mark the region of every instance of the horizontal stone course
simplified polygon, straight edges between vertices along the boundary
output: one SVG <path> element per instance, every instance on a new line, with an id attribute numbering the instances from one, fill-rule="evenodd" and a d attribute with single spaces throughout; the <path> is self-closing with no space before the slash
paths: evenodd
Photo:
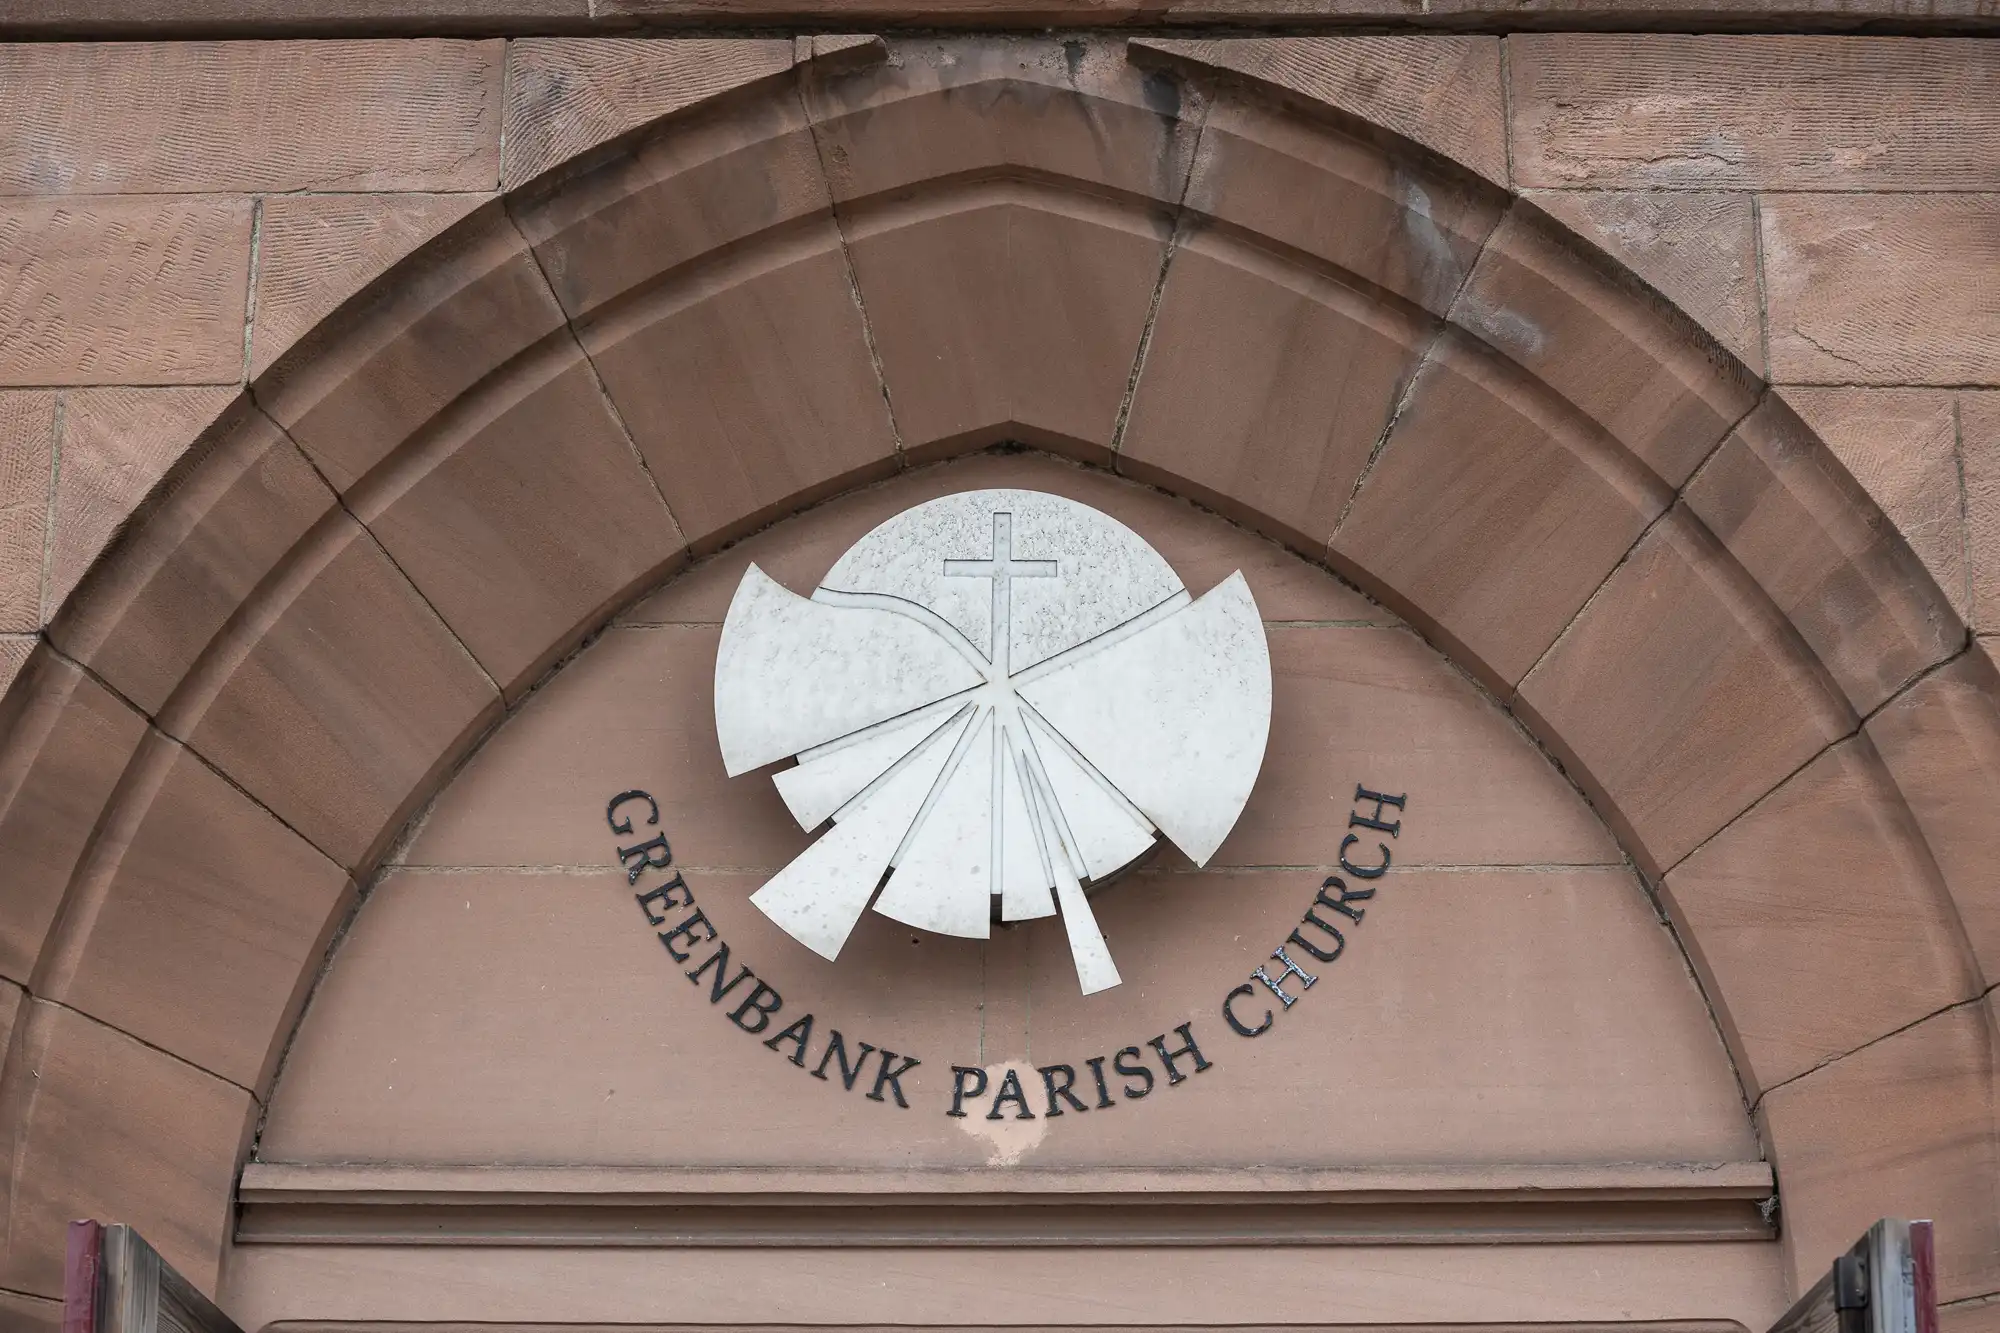
<path id="1" fill-rule="evenodd" d="M 1511 110 L 1510 138 L 1515 184 L 1526 187 L 1837 190 L 1992 190 L 2000 187 L 2000 61 L 1986 41 L 1804 35 L 1769 35 L 1515 34 L 1508 39 Z"/>
<path id="2" fill-rule="evenodd" d="M 116 46 L 96 43 L 0 45 L 0 120 L 11 132 L 0 138 L 0 194 L 63 195 L 225 191 L 490 190 L 498 179 L 501 41 L 388 40 L 319 42 L 163 42 Z"/>

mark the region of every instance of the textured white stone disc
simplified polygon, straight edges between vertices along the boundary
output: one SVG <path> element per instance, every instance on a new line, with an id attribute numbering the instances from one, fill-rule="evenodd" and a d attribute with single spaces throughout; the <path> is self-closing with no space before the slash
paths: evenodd
<path id="1" fill-rule="evenodd" d="M 725 763 L 732 775 L 792 755 L 799 763 L 774 777 L 788 808 L 804 828 L 832 827 L 751 898 L 773 920 L 823 956 L 834 958 L 867 907 L 912 927 L 985 939 L 995 918 L 1013 923 L 1060 913 L 1084 992 L 1118 985 L 1119 975 L 1083 890 L 1144 856 L 1163 831 L 1199 863 L 1209 859 L 1240 813 L 1262 761 L 1270 716 L 1270 664 L 1256 607 L 1239 573 L 1197 601 L 1144 539 L 1106 515 L 1061 497 L 1014 489 L 953 494 L 912 508 L 880 525 L 846 552 L 809 599 L 796 596 L 750 566 L 727 613 L 717 662 L 716 717 Z"/>
<path id="2" fill-rule="evenodd" d="M 791 593 L 752 564 L 746 571 L 725 619 L 717 657 L 715 703 L 717 729 L 727 773 L 734 776 L 981 684 L 981 673 L 950 645 L 913 619 L 880 610 L 831 607 Z"/>
<path id="3" fill-rule="evenodd" d="M 1206 863 L 1233 826 L 1249 796 L 1264 757 L 1272 702 L 1268 649 L 1254 599 L 1239 571 L 1187 608 L 1097 652 L 1084 652 L 1020 688 L 1021 696 L 1199 866 Z"/>

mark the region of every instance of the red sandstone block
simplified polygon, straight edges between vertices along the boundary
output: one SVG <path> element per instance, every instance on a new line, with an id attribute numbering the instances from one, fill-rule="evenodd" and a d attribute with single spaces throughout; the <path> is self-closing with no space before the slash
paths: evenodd
<path id="1" fill-rule="evenodd" d="M 510 44 L 503 183 L 508 189 L 623 133 L 746 84 L 789 70 L 795 57 L 792 40 L 700 39 L 526 38 Z"/>
<path id="2" fill-rule="evenodd" d="M 1698 191 L 1540 191 L 1529 196 L 1546 212 L 1610 254 L 1679 307 L 1752 369 L 1761 371 L 1764 361 L 1753 202 L 1748 194 Z"/>
<path id="3" fill-rule="evenodd" d="M 0 194 L 56 195 L 212 191 L 490 190 L 497 182 L 502 41 L 384 40 L 347 41 L 64 43 L 0 45 L 0 121 L 11 131 L 0 138 Z"/>
<path id="4" fill-rule="evenodd" d="M 1431 34 L 1205 40 L 1143 38 L 1132 41 L 1135 60 L 1158 59 L 1225 70 L 1393 130 L 1499 183 L 1508 180 L 1501 82 L 1500 38 Z"/>
<path id="5" fill-rule="evenodd" d="M 243 327 L 250 253 L 252 204 L 248 198 L 115 197 L 0 201 L 0 310 L 0 385 L 231 383 L 241 378 Z"/>
<path id="6" fill-rule="evenodd" d="M 1771 378 L 1778 382 L 1890 384 L 2000 384 L 2000 380 L 2000 194 L 1768 195 L 1761 203 Z"/>
<path id="7" fill-rule="evenodd" d="M 282 353 L 340 305 L 405 256 L 432 239 L 492 196 L 480 193 L 380 195 L 299 195 L 268 198 L 262 202 L 258 236 L 258 273 L 252 322 L 249 376 L 259 377 Z"/>
<path id="8" fill-rule="evenodd" d="M 1616 34 L 1518 34 L 1507 39 L 1512 116 L 1510 132 L 1515 183 L 1522 186 L 1705 189 L 2000 189 L 2000 64 L 1989 41 L 1827 36 Z"/>
<path id="9" fill-rule="evenodd" d="M 50 489 L 52 489 L 58 394 L 48 391 L 0 392 L 0 630 L 31 633 L 39 629 Z"/>
<path id="10" fill-rule="evenodd" d="M 65 395 L 62 457 L 57 473 L 45 613 L 52 619 L 91 565 L 147 494 L 202 432 L 238 395 L 234 386 L 195 388 L 114 388 L 75 390 Z"/>
<path id="11" fill-rule="evenodd" d="M 213 1291 L 229 1226 L 237 1162 L 256 1121 L 256 1104 L 247 1092 L 72 1010 L 33 1000 L 27 1007 L 11 1067 L 32 1073 L 0 1114 L 0 1142 L 14 1167 L 6 1200 L 9 1245 L 0 1263 L 0 1284 L 15 1290 L 58 1297 L 62 1290 L 66 1221 L 82 1217 L 115 1217 L 133 1226 L 182 1274 L 202 1290 Z"/>

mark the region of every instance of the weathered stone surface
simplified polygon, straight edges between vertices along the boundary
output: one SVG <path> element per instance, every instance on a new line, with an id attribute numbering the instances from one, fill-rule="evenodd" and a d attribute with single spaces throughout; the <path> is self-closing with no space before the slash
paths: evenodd
<path id="1" fill-rule="evenodd" d="M 69 1009 L 33 1000 L 28 1006 L 0 1095 L 0 1128 L 13 1168 L 5 1196 L 9 1244 L 0 1262 L 0 1282 L 15 1290 L 61 1296 L 66 1225 L 70 1219 L 116 1217 L 137 1229 L 179 1271 L 202 1290 L 213 1291 L 229 1226 L 237 1161 L 257 1117 L 249 1093 Z"/>
<path id="2" fill-rule="evenodd" d="M 117 832 L 130 840 L 94 859 L 64 914 L 65 951 L 44 982 L 46 995 L 241 1086 L 260 1090 L 269 1079 L 324 948 L 349 899 L 348 875 L 180 745 L 154 733 L 134 765 L 144 780 L 125 787 Z"/>
<path id="3" fill-rule="evenodd" d="M 1196 232 L 1178 250 L 1167 279 L 1128 420 L 1118 465 L 1122 472 L 1193 495 L 1233 517 L 1313 555 L 1323 550 L 1433 328 L 1412 312 L 1371 299 L 1362 289 L 1289 263 L 1222 233 Z"/>
<path id="4" fill-rule="evenodd" d="M 1483 244 L 1499 218 L 1505 196 L 1464 174 L 1396 155 L 1359 136 L 1308 122 L 1279 108 L 1224 93 L 1209 110 L 1186 197 L 1187 209 L 1310 256 L 1386 289 L 1436 315 L 1443 315 L 1463 286 Z"/>
<path id="5" fill-rule="evenodd" d="M 144 709 L 157 713 L 221 627 L 308 529 L 337 503 L 335 495 L 272 421 L 240 394 L 190 448 L 171 481 L 159 487 L 137 510 L 112 548 L 50 626 L 51 640 Z"/>
<path id="6" fill-rule="evenodd" d="M 2000 633 L 2000 392 L 1963 393 L 1959 398 L 1959 435 L 1964 478 L 1967 527 L 1967 552 L 1972 624 L 1982 634 Z"/>
<path id="7" fill-rule="evenodd" d="M 1506 693 L 1535 663 L 1671 498 L 1668 486 L 1606 432 L 1493 349 L 1455 329 L 1443 336 L 1417 376 L 1404 407 L 1330 546 L 1333 554 L 1352 575 L 1449 644 L 1456 659 L 1495 689 Z"/>
<path id="8" fill-rule="evenodd" d="M 509 44 L 502 184 L 509 189 L 608 140 L 733 89 L 791 69 L 795 47 L 789 39 L 737 39 L 525 38 Z"/>
<path id="9" fill-rule="evenodd" d="M 145 720 L 96 682 L 45 648 L 32 654 L 11 690 L 0 701 L 0 843 L 0 854 L 7 867 L 7 891 L 0 895 L 0 975 L 27 983 L 78 862 L 106 803 L 145 733 Z"/>
<path id="10" fill-rule="evenodd" d="M 1761 372 L 1765 364 L 1757 267 L 1757 231 L 1751 197 L 1747 194 L 1698 191 L 1573 191 L 1539 190 L 1528 193 L 1536 205 L 1621 261 L 1691 317 L 1753 370 Z"/>
<path id="11" fill-rule="evenodd" d="M 262 201 L 258 237 L 258 262 L 248 374 L 259 376 L 301 336 L 386 269 L 491 198 L 481 193 L 379 195 L 349 194 L 277 196 Z"/>
<path id="12" fill-rule="evenodd" d="M 1965 628 L 1934 581 L 1845 469 L 1778 396 L 1771 395 L 1743 421 L 1685 490 L 1685 502 L 1768 594 L 1845 691 L 1856 712 L 1865 716 L 1902 685 L 1961 648 Z"/>
<path id="13" fill-rule="evenodd" d="M 248 198 L 138 197 L 0 201 L 0 270 L 9 277 L 0 304 L 0 384 L 45 385 L 124 383 L 176 384 L 221 383 L 239 380 L 251 236 L 251 202 Z"/>
<path id="14" fill-rule="evenodd" d="M 2000 978 L 2000 823 L 1992 815 L 2000 806 L 2000 676 L 1988 654 L 1974 647 L 1893 699 L 1868 721 L 1866 730 L 1912 812 L 1953 899 L 1971 947 L 1987 980 Z"/>
<path id="15" fill-rule="evenodd" d="M 553 354 L 520 358 L 505 377 L 485 382 L 447 429 L 430 432 L 379 484 L 363 483 L 349 497 L 350 508 L 374 531 L 398 566 L 511 698 L 638 587 L 655 580 L 686 547 L 574 341 L 554 343 Z"/>
<path id="16" fill-rule="evenodd" d="M 1675 867 L 1665 879 L 1663 896 L 1733 1048 L 1751 1098 L 1870 1040 L 1980 992 L 1979 970 L 1965 945 L 1951 900 L 1915 822 L 1870 741 L 1858 736 L 1824 753 Z M 1864 894 L 1828 893 L 1825 888 L 1862 868 L 1871 888 Z"/>
<path id="17" fill-rule="evenodd" d="M 1529 202 L 1518 202 L 1493 233 L 1452 313 L 1454 320 L 1495 347 L 1600 424 L 1668 485 L 1678 486 L 1755 402 L 1759 386 L 1750 371 L 1729 356 L 1688 316 L 1572 242 L 1567 229 Z"/>
<path id="18" fill-rule="evenodd" d="M 2000 189 L 2000 68 L 1985 41 L 1865 37 L 1597 34 L 1516 34 L 1508 39 L 1513 167 L 1519 186 L 1704 189 Z"/>
<path id="19" fill-rule="evenodd" d="M 1096 189 L 1177 204 L 1182 197 L 1200 118 L 1201 100 L 1184 81 L 1165 71 L 1140 71 L 1127 63 L 1123 43 L 908 38 L 891 43 L 889 65 L 846 78 L 831 70 L 806 84 L 806 100 L 824 150 L 834 200 L 844 203 L 952 175 L 1034 175 L 1088 182 Z"/>
<path id="20" fill-rule="evenodd" d="M 585 342 L 687 541 L 699 553 L 777 515 L 872 475 L 886 475 L 897 463 L 887 405 L 868 348 L 838 234 L 830 219 L 813 223 L 621 309 L 616 319 L 584 328 Z"/>
<path id="21" fill-rule="evenodd" d="M 1893 523 L 1950 600 L 1959 617 L 1970 620 L 1971 598 L 1954 398 L 1951 391 L 1798 386 L 1784 389 L 1780 395 L 1821 439 Z"/>
<path id="22" fill-rule="evenodd" d="M 1946 1301 L 1992 1291 L 2000 1282 L 2000 1212 L 1993 1185 L 2000 1158 L 1995 1139 L 1993 1000 L 1956 1007 L 1889 1036 L 1767 1094 L 1759 1107 L 1784 1193 L 1787 1220 L 1783 1235 L 1797 1290 L 1805 1290 L 1875 1219 L 1885 1216 L 1934 1219 L 1939 1298 Z"/>
<path id="23" fill-rule="evenodd" d="M 829 208 L 826 179 L 802 105 L 795 96 L 752 98 L 739 104 L 696 110 L 579 175 L 563 174 L 529 186 L 509 203 L 565 310 L 583 323 L 608 304 L 680 268 L 728 251 L 726 247 Z"/>
<path id="24" fill-rule="evenodd" d="M 1958 385 L 2000 383 L 2000 195 L 1991 194 L 1783 194 L 1764 197 L 1761 208 L 1772 378 L 1777 382 Z"/>
<path id="25" fill-rule="evenodd" d="M 353 871 L 367 865 L 427 791 L 427 782 L 500 704 L 494 685 L 371 538 L 347 514 L 335 511 L 317 525 L 281 587 L 265 586 L 271 613 L 239 622 L 215 654 L 214 679 L 161 714 L 160 727 L 185 741 L 323 852 Z"/>
<path id="26" fill-rule="evenodd" d="M 503 42 L 392 39 L 351 41 L 68 43 L 0 45 L 0 121 L 15 128 L 0 144 L 0 194 L 93 194 L 222 191 L 491 190 L 498 175 L 499 101 Z"/>
<path id="27" fill-rule="evenodd" d="M 1826 746 L 1853 731 L 1857 719 L 1831 679 L 1805 650 L 1767 599 L 1686 508 L 1675 506 L 1652 528 L 1520 686 L 1516 705 L 1586 791 L 1647 874 L 1659 875 Z"/>
<path id="28" fill-rule="evenodd" d="M 1506 131 L 1501 80 L 1500 40 L 1492 36 L 1373 35 L 1204 40 L 1143 38 L 1132 41 L 1135 61 L 1160 58 L 1217 68 L 1274 87 L 1402 134 L 1496 182 L 1507 183 Z"/>
<path id="29" fill-rule="evenodd" d="M 285 428 L 336 488 L 346 490 L 495 367 L 564 326 L 563 314 L 519 232 L 497 202 L 484 206 L 423 250 L 366 301 L 352 303 L 300 341 L 254 385 L 257 401 Z"/>
<path id="30" fill-rule="evenodd" d="M 1157 285 L 1170 228 L 1166 218 L 1064 191 L 1005 181 L 928 195 L 918 204 L 852 212 L 844 219 L 849 255 L 903 446 L 911 457 L 1010 438 L 1107 460 Z"/>
<path id="31" fill-rule="evenodd" d="M 0 392 L 0 631 L 32 633 L 42 627 L 41 601 L 58 416 L 58 395 L 50 391 Z"/>
<path id="32" fill-rule="evenodd" d="M 111 388 L 72 390 L 65 395 L 61 455 L 57 470 L 46 599 L 48 615 L 54 615 L 135 508 L 213 420 L 238 396 L 235 386 L 196 388 Z"/>

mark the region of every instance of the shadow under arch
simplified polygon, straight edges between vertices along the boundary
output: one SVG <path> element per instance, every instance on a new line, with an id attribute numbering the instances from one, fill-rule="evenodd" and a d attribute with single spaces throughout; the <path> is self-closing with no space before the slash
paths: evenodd
<path id="1" fill-rule="evenodd" d="M 551 172 L 476 212 L 354 298 L 252 385 L 155 491 L 63 610 L 6 701 L 5 820 L 20 866 L 0 941 L 0 969 L 29 988 L 0 1084 L 14 1162 L 2 1287 L 59 1291 L 61 1217 L 95 1212 L 135 1222 L 186 1272 L 205 1280 L 226 1244 L 233 1178 L 263 1094 L 338 920 L 404 822 L 495 720 L 623 603 L 688 560 L 800 507 L 919 461 L 1020 438 L 1191 497 L 1353 580 L 1420 628 L 1518 715 L 1590 796 L 1666 904 L 1714 1009 L 1780 1171 L 1795 1272 L 1808 1272 L 1899 1197 L 1944 1212 L 1891 1163 L 1870 1195 L 1826 1161 L 1846 1144 L 1768 1113 L 1766 1093 L 1948 1010 L 1947 1056 L 1991 1088 L 1982 963 L 2000 939 L 1962 824 L 1926 775 L 1965 772 L 1996 747 L 1995 683 L 1940 591 L 1875 505 L 1785 405 L 1678 311 L 1532 206 L 1417 147 L 1176 56 L 1134 66 L 1122 46 L 971 39 L 859 48 L 763 78 Z M 1990 1198 L 1957 1254 L 1942 1230 L 1946 1298 L 1980 1287 Z M 1870 927 L 1857 931 L 1827 881 L 1868 864 Z M 1942 712 L 1896 722 L 1917 692 L 1946 693 Z M 128 1105 L 142 1097 L 176 1107 L 169 1122 Z"/>

